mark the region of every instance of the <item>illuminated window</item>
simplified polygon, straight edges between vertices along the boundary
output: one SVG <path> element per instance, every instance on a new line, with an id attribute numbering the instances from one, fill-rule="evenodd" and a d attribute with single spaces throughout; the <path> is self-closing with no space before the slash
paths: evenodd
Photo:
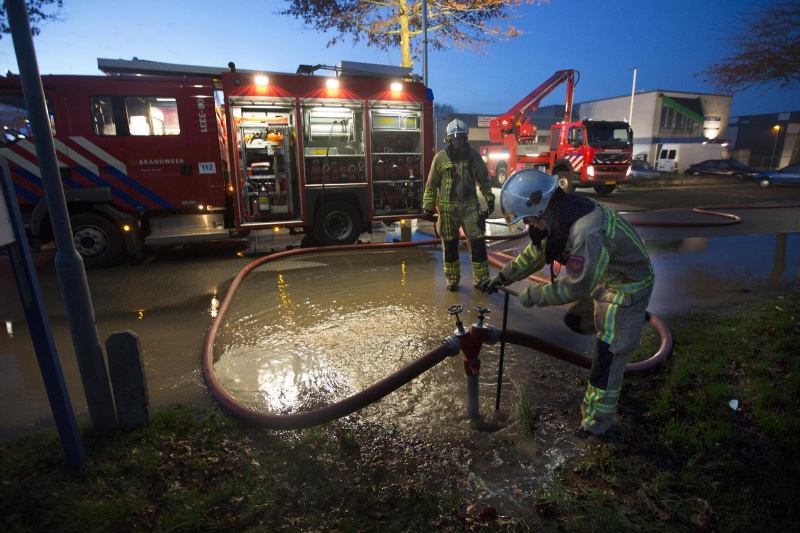
<path id="1" fill-rule="evenodd" d="M 125 97 L 125 103 L 128 119 L 128 125 L 131 136 L 149 136 L 176 135 L 180 133 L 176 99 L 169 97 Z"/>
<path id="2" fill-rule="evenodd" d="M 105 96 L 95 96 L 90 99 L 90 108 L 94 132 L 100 136 L 155 136 L 178 135 L 180 131 L 180 127 L 177 106 L 177 100 L 173 97 L 151 97 L 131 96 L 127 97 Z"/>

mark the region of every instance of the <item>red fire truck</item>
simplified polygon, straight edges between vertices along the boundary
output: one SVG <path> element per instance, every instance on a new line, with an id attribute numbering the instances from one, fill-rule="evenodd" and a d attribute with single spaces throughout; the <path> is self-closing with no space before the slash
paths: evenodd
<path id="1" fill-rule="evenodd" d="M 504 114 L 491 120 L 489 132 L 491 142 L 500 144 L 483 146 L 482 155 L 495 182 L 501 185 L 509 174 L 524 168 L 535 168 L 559 176 L 559 186 L 570 193 L 580 187 L 591 187 L 601 194 L 611 194 L 618 183 L 623 183 L 629 179 L 632 152 L 633 134 L 629 124 L 623 121 L 602 121 L 586 120 L 575 122 L 571 120 L 574 90 L 577 83 L 575 70 L 562 70 L 557 72 Z M 538 136 L 536 125 L 532 123 L 531 115 L 538 108 L 539 102 L 562 83 L 566 83 L 566 101 L 563 122 L 552 125 L 549 150 L 539 151 L 537 146 Z"/>
<path id="2" fill-rule="evenodd" d="M 143 245 L 192 242 L 244 236 L 251 230 L 270 229 L 301 233 L 320 245 L 351 244 L 376 221 L 390 222 L 419 215 L 425 176 L 433 156 L 432 95 L 417 78 L 378 71 L 360 63 L 341 63 L 328 75 L 319 75 L 319 67 L 306 67 L 303 74 L 237 72 L 232 63 L 228 72 L 200 67 L 155 69 L 152 62 L 128 60 L 126 73 L 104 76 L 42 75 L 42 79 L 75 243 L 87 266 L 107 266 L 142 255 Z M 52 237 L 34 143 L 29 138 L 1 151 L 9 162 L 18 201 L 25 216 L 34 248 Z M 25 105 L 18 76 L 0 79 L 0 125 L 30 135 Z"/>

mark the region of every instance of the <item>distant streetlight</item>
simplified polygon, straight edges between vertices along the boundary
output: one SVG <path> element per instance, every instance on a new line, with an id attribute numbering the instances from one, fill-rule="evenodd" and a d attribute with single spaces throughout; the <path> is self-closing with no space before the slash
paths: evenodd
<path id="1" fill-rule="evenodd" d="M 777 169 L 779 165 L 775 165 L 775 157 L 779 133 L 781 128 L 779 124 L 775 124 L 772 129 L 775 131 L 775 137 L 772 156 L 771 163 L 775 166 L 773 167 Z"/>

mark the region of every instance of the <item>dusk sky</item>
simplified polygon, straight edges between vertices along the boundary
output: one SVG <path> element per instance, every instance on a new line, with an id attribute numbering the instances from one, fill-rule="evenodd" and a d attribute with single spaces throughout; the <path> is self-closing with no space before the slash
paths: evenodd
<path id="1" fill-rule="evenodd" d="M 753 0 L 683 0 L 661 1 L 631 0 L 553 0 L 548 4 L 521 7 L 513 24 L 526 33 L 520 38 L 491 45 L 481 53 L 462 50 L 430 52 L 428 63 L 429 84 L 438 103 L 451 104 L 458 112 L 494 115 L 504 112 L 558 70 L 575 68 L 581 75 L 575 96 L 575 103 L 632 94 L 634 66 L 638 68 L 635 91 L 663 90 L 717 93 L 697 75 L 709 64 L 726 56 L 726 38 L 740 30 L 743 14 L 764 3 Z M 341 60 L 398 65 L 400 60 L 399 50 L 388 53 L 350 42 L 326 49 L 327 36 L 304 28 L 299 20 L 274 14 L 286 6 L 284 1 L 238 2 L 147 0 L 120 3 L 96 0 L 65 0 L 61 21 L 46 24 L 34 42 L 41 74 L 99 74 L 97 58 L 126 59 L 136 58 L 162 62 L 224 67 L 232 60 L 239 68 L 277 72 L 295 72 L 299 64 L 321 64 L 334 66 Z M 800 86 L 781 91 L 776 87 L 758 87 L 733 96 L 732 116 L 800 110 Z M 10 34 L 0 39 L 0 68 L 19 73 Z M 563 103 L 563 86 L 541 104 Z M 414 66 L 414 73 L 423 74 L 421 61 Z"/>

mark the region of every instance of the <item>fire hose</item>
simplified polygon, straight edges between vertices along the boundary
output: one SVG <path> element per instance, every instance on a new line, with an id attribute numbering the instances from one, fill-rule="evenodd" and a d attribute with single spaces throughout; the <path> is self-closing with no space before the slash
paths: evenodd
<path id="1" fill-rule="evenodd" d="M 455 313 L 458 326 L 458 335 L 445 339 L 442 345 L 420 357 L 411 363 L 360 392 L 333 404 L 306 412 L 282 415 L 261 412 L 241 403 L 226 390 L 218 380 L 213 367 L 213 350 L 215 341 L 236 293 L 244 278 L 253 270 L 264 263 L 296 255 L 327 251 L 370 250 L 410 247 L 439 243 L 436 239 L 423 241 L 375 244 L 362 244 L 344 245 L 331 248 L 304 248 L 275 253 L 253 261 L 238 273 L 220 304 L 216 316 L 205 338 L 201 362 L 203 379 L 211 395 L 217 403 L 234 416 L 250 424 L 275 430 L 294 430 L 320 425 L 351 414 L 379 400 L 433 367 L 448 357 L 454 356 L 463 351 L 465 359 L 465 371 L 468 376 L 468 386 L 477 394 L 477 376 L 480 364 L 477 358 L 481 344 L 502 341 L 498 377 L 500 383 L 505 342 L 530 348 L 584 368 L 592 366 L 590 358 L 531 335 L 506 329 L 507 302 L 508 294 L 513 292 L 507 290 L 502 332 L 483 325 L 483 313 L 489 310 L 480 308 L 479 322 L 466 332 Z M 672 352 L 672 336 L 666 325 L 653 315 L 648 315 L 648 322 L 661 335 L 661 345 L 657 353 L 645 361 L 629 364 L 625 372 L 642 372 L 652 369 Z M 468 414 L 474 417 L 477 407 L 468 405 Z M 498 383 L 496 406 L 499 410 L 500 387 Z"/>

